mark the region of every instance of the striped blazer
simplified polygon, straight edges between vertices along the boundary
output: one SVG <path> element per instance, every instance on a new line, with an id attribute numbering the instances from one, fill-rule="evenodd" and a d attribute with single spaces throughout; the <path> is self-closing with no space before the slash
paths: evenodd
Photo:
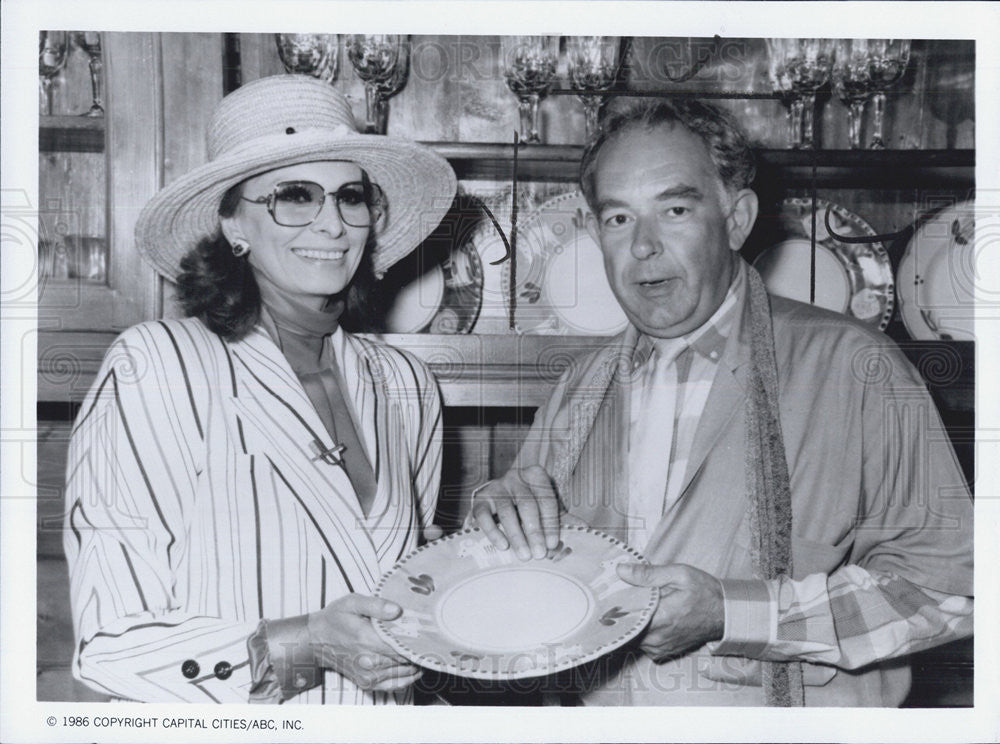
<path id="1" fill-rule="evenodd" d="M 416 545 L 421 528 L 432 521 L 440 479 L 441 421 L 439 393 L 429 372 L 409 354 L 338 331 L 331 339 L 360 434 L 378 481 L 374 504 L 366 518 L 344 470 L 317 457 L 317 449 L 334 445 L 292 369 L 261 325 L 240 342 L 225 342 L 196 319 L 142 323 L 124 332 L 110 348 L 74 425 L 67 465 L 65 549 L 67 553 L 76 644 L 73 672 L 77 679 L 112 696 L 142 701 L 247 702 L 251 682 L 246 641 L 262 618 L 282 618 L 315 611 L 348 592 L 371 594 L 382 574 Z M 355 704 L 405 702 L 408 694 L 366 693 L 330 670 L 323 684 L 292 699 L 296 702 Z"/>

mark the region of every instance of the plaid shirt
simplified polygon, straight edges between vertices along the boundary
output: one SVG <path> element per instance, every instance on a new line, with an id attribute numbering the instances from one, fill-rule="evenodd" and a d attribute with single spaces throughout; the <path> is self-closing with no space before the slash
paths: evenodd
<path id="1" fill-rule="evenodd" d="M 742 281 L 734 281 L 723 302 L 707 322 L 686 336 L 668 339 L 656 339 L 644 334 L 638 338 L 632 359 L 632 369 L 638 380 L 630 392 L 629 445 L 630 498 L 628 542 L 639 550 L 644 548 L 660 517 L 678 498 L 699 421 L 707 401 L 741 295 Z M 673 418 L 669 440 L 669 457 L 662 464 L 656 456 L 666 448 L 660 422 L 672 413 L 666 401 L 658 409 L 648 396 L 650 388 L 669 384 L 674 387 Z M 657 432 L 655 444 L 641 441 L 644 436 L 651 437 L 650 428 Z M 667 373 L 667 379 L 656 379 L 657 374 Z"/>
<path id="2" fill-rule="evenodd" d="M 828 575 L 814 574 L 797 581 L 783 576 L 772 581 L 722 579 L 726 616 L 724 638 L 708 647 L 715 655 L 734 655 L 771 661 L 799 660 L 833 665 L 841 668 L 857 669 L 875 661 L 902 656 L 971 635 L 973 630 L 973 599 L 919 587 L 889 572 L 869 571 L 856 565 L 847 565 Z"/>
<path id="3" fill-rule="evenodd" d="M 723 639 L 707 646 L 714 655 L 732 655 L 771 661 L 801 660 L 854 670 L 875 661 L 912 653 L 972 634 L 973 599 L 922 588 L 889 572 L 870 571 L 856 565 L 847 565 L 830 574 L 813 574 L 796 581 L 785 576 L 771 581 L 722 578 L 725 610 L 725 629 Z M 676 354 L 677 394 L 669 468 L 667 472 L 665 510 L 677 499 L 700 416 L 703 412 L 737 308 L 744 300 L 737 288 L 743 285 L 738 274 L 722 305 L 707 323 L 684 338 L 669 341 L 686 347 L 678 353 L 675 346 L 660 351 L 664 354 Z M 657 342 L 644 335 L 637 342 L 632 369 L 649 368 Z M 633 430 L 638 416 L 648 412 L 638 410 L 642 386 L 636 385 L 631 394 Z M 740 272 L 747 270 L 741 261 Z"/>

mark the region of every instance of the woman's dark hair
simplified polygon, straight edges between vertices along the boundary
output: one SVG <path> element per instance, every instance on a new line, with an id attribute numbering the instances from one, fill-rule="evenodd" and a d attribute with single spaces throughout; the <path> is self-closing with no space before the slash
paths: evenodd
<path id="1" fill-rule="evenodd" d="M 246 258 L 234 256 L 230 244 L 220 232 L 214 236 L 203 239 L 180 260 L 181 272 L 177 279 L 177 300 L 185 316 L 199 318 L 209 329 L 228 341 L 241 340 L 260 319 L 261 296 L 254 274 Z M 358 268 L 350 285 L 342 294 L 346 305 L 339 324 L 346 330 L 353 332 L 382 330 L 384 309 L 372 263 L 372 253 L 375 246 L 374 236 L 370 234 Z M 221 218 L 235 215 L 241 196 L 241 186 L 237 184 L 225 193 L 218 211 Z"/>

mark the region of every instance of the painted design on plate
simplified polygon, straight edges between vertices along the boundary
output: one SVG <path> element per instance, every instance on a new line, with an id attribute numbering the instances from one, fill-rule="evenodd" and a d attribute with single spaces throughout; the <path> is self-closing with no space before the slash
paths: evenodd
<path id="1" fill-rule="evenodd" d="M 620 541 L 587 527 L 567 526 L 562 529 L 560 544 L 542 559 L 521 562 L 511 550 L 498 551 L 478 528 L 466 529 L 418 548 L 383 577 L 375 594 L 400 604 L 404 611 L 395 621 L 375 621 L 375 629 L 392 647 L 417 664 L 451 674 L 490 680 L 516 679 L 553 673 L 600 657 L 638 635 L 649 623 L 658 601 L 657 588 L 631 586 L 618 578 L 615 567 L 621 562 L 645 562 L 641 555 Z M 413 589 L 433 587 L 427 594 Z"/>
<path id="2" fill-rule="evenodd" d="M 605 612 L 602 616 L 599 621 L 602 625 L 610 626 L 616 624 L 618 620 L 624 617 L 628 617 L 629 611 L 623 611 L 620 606 L 616 606 Z"/>
<path id="3" fill-rule="evenodd" d="M 547 200 L 518 226 L 515 324 L 518 332 L 531 334 L 615 335 L 625 329 L 628 322 L 607 281 L 601 250 L 586 230 L 586 219 L 589 209 L 581 192 L 573 191 Z M 502 286 L 509 287 L 511 269 L 508 261 L 503 268 Z M 503 299 L 509 308 L 509 297 L 506 293 Z"/>
<path id="4" fill-rule="evenodd" d="M 987 209 L 976 214 L 975 202 L 969 201 L 953 205 L 933 215 L 919 226 L 906 247 L 897 272 L 900 298 L 900 316 L 910 336 L 917 340 L 959 340 L 974 341 L 975 291 L 977 284 L 984 290 L 989 289 L 976 270 L 977 235 L 995 235 L 1000 227 L 1000 215 Z M 994 293 L 983 291 L 986 296 Z"/>
<path id="5" fill-rule="evenodd" d="M 416 577 L 412 576 L 408 577 L 409 582 L 414 585 L 410 587 L 410 591 L 420 594 L 427 595 L 432 594 L 435 588 L 433 578 L 427 574 L 422 574 Z"/>
<path id="6" fill-rule="evenodd" d="M 876 236 L 875 230 L 860 217 L 840 205 L 821 199 L 816 199 L 816 265 L 815 304 L 844 314 L 883 330 L 887 327 L 892 316 L 895 299 L 894 281 L 889 257 L 883 243 L 843 243 L 830 234 L 824 222 L 827 206 L 831 208 L 830 223 L 837 234 L 850 237 Z M 808 303 L 810 299 L 810 264 L 812 221 L 812 200 L 807 198 L 789 198 L 782 203 L 781 226 L 784 239 L 764 251 L 754 262 L 769 291 L 774 294 Z"/>

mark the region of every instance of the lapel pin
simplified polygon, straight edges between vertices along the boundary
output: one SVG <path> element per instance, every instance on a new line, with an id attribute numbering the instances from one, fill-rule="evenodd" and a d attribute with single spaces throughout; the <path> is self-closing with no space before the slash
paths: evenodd
<path id="1" fill-rule="evenodd" d="M 324 448 L 319 440 L 313 440 L 310 444 L 310 448 L 314 455 L 312 461 L 321 460 L 330 465 L 340 466 L 344 465 L 342 454 L 346 449 L 345 445 L 335 443 L 331 448 Z"/>

